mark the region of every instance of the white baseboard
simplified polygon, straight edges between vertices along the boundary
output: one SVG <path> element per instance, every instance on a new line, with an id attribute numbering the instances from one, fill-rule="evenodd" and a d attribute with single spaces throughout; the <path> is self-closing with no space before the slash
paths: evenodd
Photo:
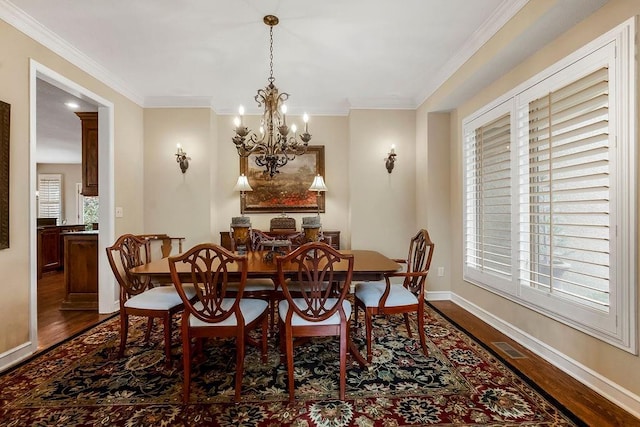
<path id="1" fill-rule="evenodd" d="M 4 372 L 5 370 L 30 357 L 35 353 L 37 346 L 33 346 L 31 342 L 26 342 L 5 352 L 0 355 L 0 372 Z"/>
<path id="2" fill-rule="evenodd" d="M 453 293 L 450 293 L 450 300 L 517 342 L 577 380 L 640 419 L 640 397 L 598 373 L 576 361 L 534 337 L 508 323 L 476 305 Z"/>

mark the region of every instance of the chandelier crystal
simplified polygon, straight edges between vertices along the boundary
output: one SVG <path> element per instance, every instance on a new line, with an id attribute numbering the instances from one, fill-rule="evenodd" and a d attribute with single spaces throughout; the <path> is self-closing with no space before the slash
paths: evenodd
<path id="1" fill-rule="evenodd" d="M 304 129 L 299 135 L 295 124 L 288 126 L 286 122 L 287 107 L 285 103 L 290 95 L 284 92 L 280 93 L 278 89 L 274 84 L 273 69 L 273 28 L 279 21 L 277 17 L 269 14 L 263 18 L 264 23 L 270 27 L 270 73 L 267 86 L 263 89 L 258 90 L 255 99 L 259 107 L 264 108 L 264 112 L 261 119 L 260 136 L 250 131 L 243 123 L 244 109 L 241 105 L 239 112 L 240 116 L 235 118 L 235 135 L 232 139 L 240 157 L 247 157 L 252 154 L 256 155 L 255 162 L 257 166 L 265 168 L 265 172 L 272 177 L 279 172 L 279 168 L 306 152 L 311 136 L 308 131 L 308 114 L 303 115 Z"/>

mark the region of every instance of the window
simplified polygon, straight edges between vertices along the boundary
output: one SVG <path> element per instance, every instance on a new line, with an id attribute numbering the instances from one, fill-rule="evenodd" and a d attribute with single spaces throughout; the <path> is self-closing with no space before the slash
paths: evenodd
<path id="1" fill-rule="evenodd" d="M 636 217 L 635 186 L 637 182 L 633 96 L 634 91 L 633 25 L 630 21 L 523 85 L 463 122 L 464 148 L 464 276 L 466 280 L 502 294 L 511 299 L 627 350 L 635 353 L 635 285 L 636 281 L 635 252 Z"/>
<path id="2" fill-rule="evenodd" d="M 77 217 L 76 219 L 78 224 L 93 224 L 99 222 L 99 214 L 98 210 L 99 206 L 99 198 L 97 197 L 82 196 L 82 183 L 76 183 L 76 205 Z"/>
<path id="3" fill-rule="evenodd" d="M 38 217 L 43 218 L 56 218 L 60 221 L 62 214 L 62 174 L 38 174 Z"/>

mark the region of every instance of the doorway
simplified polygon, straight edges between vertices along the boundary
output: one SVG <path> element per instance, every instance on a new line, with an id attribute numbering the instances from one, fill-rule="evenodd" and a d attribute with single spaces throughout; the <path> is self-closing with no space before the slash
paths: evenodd
<path id="1" fill-rule="evenodd" d="M 113 151 L 113 104 L 43 65 L 31 59 L 30 69 L 30 187 L 32 196 L 30 206 L 31 239 L 30 260 L 31 277 L 30 324 L 30 350 L 34 352 L 61 340 L 106 317 L 118 309 L 116 287 L 105 256 L 105 249 L 113 240 L 114 232 Z M 56 296 L 64 277 L 62 273 L 50 275 L 42 284 L 44 288 L 39 292 L 37 249 L 37 200 L 36 196 L 37 164 L 38 118 L 44 120 L 42 111 L 38 112 L 39 97 L 37 87 L 43 83 L 70 97 L 74 97 L 87 105 L 92 105 L 98 113 L 99 154 L 98 159 L 100 198 L 98 212 L 99 223 L 98 238 L 98 312 L 69 312 L 63 316 L 59 316 L 54 320 L 50 317 L 43 317 L 39 305 L 44 310 L 52 310 Z M 40 328 L 43 322 L 54 331 L 43 333 L 42 346 L 38 345 Z M 51 311 L 55 316 L 60 313 Z"/>

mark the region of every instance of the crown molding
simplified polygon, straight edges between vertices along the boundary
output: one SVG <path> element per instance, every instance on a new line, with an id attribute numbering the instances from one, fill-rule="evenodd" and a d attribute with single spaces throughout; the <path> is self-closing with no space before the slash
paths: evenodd
<path id="1" fill-rule="evenodd" d="M 470 36 L 462 47 L 457 52 L 438 72 L 433 79 L 429 79 L 426 86 L 418 97 L 416 98 L 421 101 L 417 103 L 416 108 L 422 104 L 466 62 L 492 37 L 511 19 L 530 1 L 528 0 L 504 0 L 489 18 Z"/>
<path id="2" fill-rule="evenodd" d="M 212 97 L 208 96 L 149 96 L 144 98 L 143 108 L 209 108 L 214 109 L 212 101 Z"/>
<path id="3" fill-rule="evenodd" d="M 112 75 L 108 70 L 53 32 L 41 24 L 32 17 L 7 0 L 0 0 L 0 18 L 10 25 L 63 58 L 106 85 L 140 106 L 143 106 L 143 98 L 132 90 L 120 79 Z"/>

